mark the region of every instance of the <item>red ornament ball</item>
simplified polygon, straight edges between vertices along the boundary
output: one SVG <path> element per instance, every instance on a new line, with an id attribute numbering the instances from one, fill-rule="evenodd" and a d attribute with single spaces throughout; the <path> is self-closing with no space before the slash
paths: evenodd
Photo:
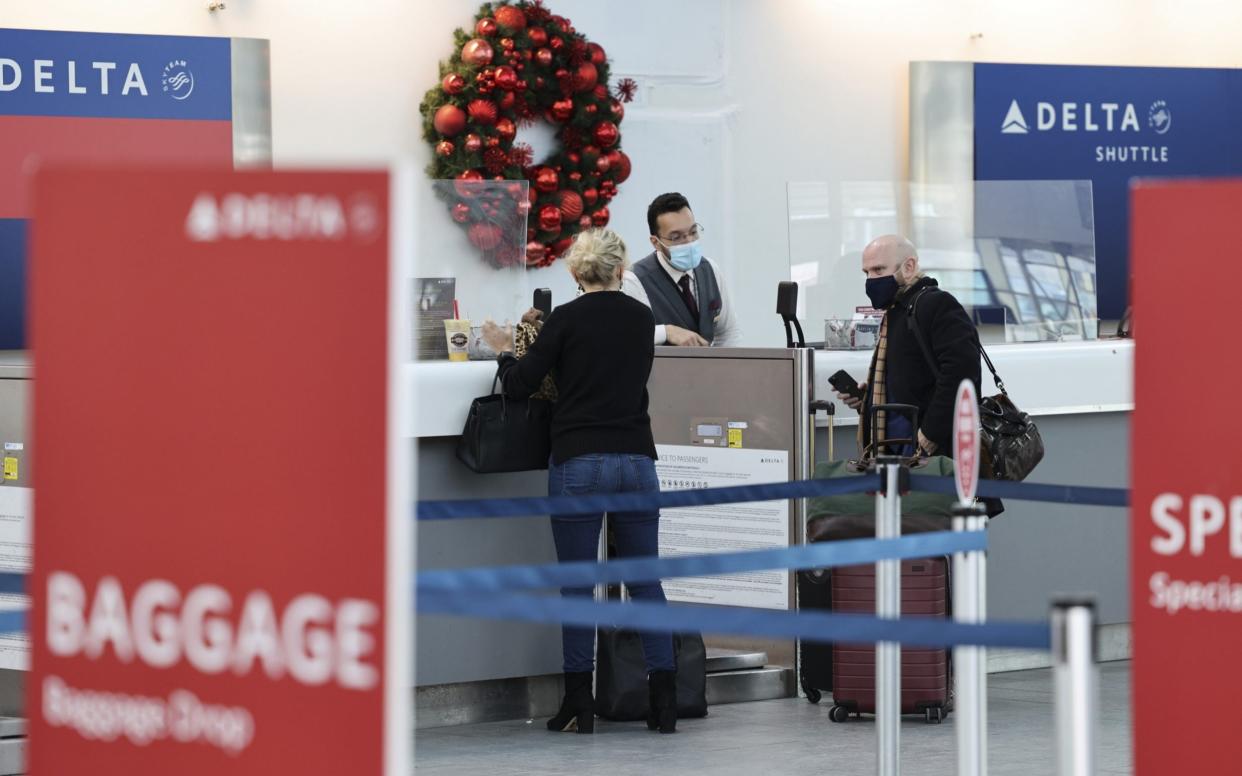
<path id="1" fill-rule="evenodd" d="M 606 61 L 606 55 L 604 49 L 598 43 L 589 43 L 588 47 L 590 62 L 596 65 L 603 65 Z"/>
<path id="2" fill-rule="evenodd" d="M 538 219 L 540 230 L 547 232 L 559 232 L 561 227 L 562 217 L 560 209 L 554 205 L 546 205 L 539 210 Z"/>
<path id="3" fill-rule="evenodd" d="M 518 79 L 517 73 L 514 68 L 507 66 L 502 66 L 496 70 L 495 77 L 496 86 L 505 90 L 515 90 Z"/>
<path id="4" fill-rule="evenodd" d="M 498 110 L 496 104 L 489 100 L 479 99 L 475 99 L 468 104 L 467 111 L 471 119 L 477 123 L 486 126 L 491 126 L 497 121 Z"/>
<path id="5" fill-rule="evenodd" d="M 494 56 L 494 51 L 492 45 L 481 38 L 474 38 L 463 45 L 461 54 L 463 62 L 467 64 L 479 66 L 489 64 L 492 60 Z"/>
<path id="6" fill-rule="evenodd" d="M 535 175 L 534 182 L 534 189 L 540 192 L 549 193 L 556 191 L 559 185 L 559 176 L 556 170 L 550 167 L 544 166 L 539 168 Z"/>
<path id="7" fill-rule="evenodd" d="M 610 180 L 605 180 L 600 185 L 600 196 L 608 201 L 616 196 L 616 184 Z"/>
<path id="8" fill-rule="evenodd" d="M 559 37 L 552 37 L 548 43 L 548 47 L 552 49 L 555 52 L 560 50 L 565 46 L 563 39 Z"/>
<path id="9" fill-rule="evenodd" d="M 464 203 L 458 203 L 452 206 L 451 213 L 453 220 L 458 223 L 464 223 L 469 219 L 470 213 L 470 207 Z"/>
<path id="10" fill-rule="evenodd" d="M 472 197 L 481 192 L 481 188 L 477 183 L 483 179 L 482 173 L 478 170 L 473 169 L 465 171 L 458 176 L 454 185 L 458 194 L 463 197 Z"/>
<path id="11" fill-rule="evenodd" d="M 598 71 L 595 65 L 591 62 L 583 62 L 577 69 L 574 75 L 574 85 L 575 91 L 580 92 L 590 91 L 596 86 L 598 79 Z"/>
<path id="12" fill-rule="evenodd" d="M 515 103 L 516 98 L 513 92 L 503 92 L 501 96 L 496 101 L 499 108 L 504 111 L 507 111 L 511 109 Z"/>
<path id="13" fill-rule="evenodd" d="M 478 21 L 475 28 L 476 34 L 482 37 L 492 37 L 496 35 L 498 31 L 498 26 L 496 21 L 491 18 L 483 18 Z"/>
<path id="14" fill-rule="evenodd" d="M 593 206 L 596 202 L 598 198 L 598 193 L 594 187 L 587 187 L 581 194 L 586 206 Z"/>
<path id="15" fill-rule="evenodd" d="M 544 245 L 538 241 L 532 240 L 526 244 L 525 248 L 526 254 L 526 263 L 529 265 L 534 265 L 542 262 L 545 256 L 546 250 Z"/>
<path id="16" fill-rule="evenodd" d="M 584 205 L 582 197 L 576 192 L 569 190 L 561 191 L 559 195 L 560 210 L 563 220 L 567 222 L 576 220 L 582 215 Z"/>
<path id="17" fill-rule="evenodd" d="M 619 139 L 619 131 L 616 125 L 609 121 L 604 121 L 595 126 L 593 136 L 597 144 L 603 148 L 608 148 L 616 144 Z"/>
<path id="18" fill-rule="evenodd" d="M 600 155 L 596 161 L 596 168 L 599 173 L 606 173 L 611 168 L 611 160 L 609 155 Z"/>
<path id="19" fill-rule="evenodd" d="M 507 52 L 512 52 L 515 46 L 515 41 L 511 38 L 501 38 L 500 42 L 501 48 Z"/>
<path id="20" fill-rule="evenodd" d="M 435 113 L 433 119 L 433 126 L 437 132 L 448 137 L 453 137 L 464 130 L 466 123 L 466 116 L 461 109 L 453 105 L 443 105 Z"/>
<path id="21" fill-rule="evenodd" d="M 625 114 L 624 104 L 618 100 L 613 99 L 610 103 L 610 108 L 614 122 L 621 122 Z"/>
<path id="22" fill-rule="evenodd" d="M 537 48 L 545 46 L 548 42 L 548 36 L 546 30 L 540 27 L 531 27 L 528 32 L 529 39 L 532 45 Z"/>
<path id="23" fill-rule="evenodd" d="M 516 134 L 516 127 L 513 121 L 507 118 L 502 118 L 497 121 L 496 126 L 497 132 L 503 141 L 507 142 L 513 140 Z"/>
<path id="24" fill-rule="evenodd" d="M 603 227 L 607 225 L 610 219 L 610 213 L 608 207 L 601 207 L 591 215 L 593 225 L 597 227 Z"/>
<path id="25" fill-rule="evenodd" d="M 594 103 L 588 103 L 584 108 L 584 112 L 589 116 L 594 116 L 597 111 L 597 105 Z"/>
<path id="26" fill-rule="evenodd" d="M 579 219 L 579 225 L 580 229 L 584 230 L 588 229 L 592 227 L 592 221 L 591 216 L 587 215 L 582 215 Z"/>
<path id="27" fill-rule="evenodd" d="M 551 116 L 555 121 L 562 122 L 568 121 L 572 116 L 575 107 L 572 99 L 565 98 L 554 102 L 550 107 L 549 112 Z"/>
<path id="28" fill-rule="evenodd" d="M 563 255 L 569 248 L 573 242 L 573 238 L 568 237 L 555 241 L 550 247 L 551 251 L 557 256 Z"/>
<path id="29" fill-rule="evenodd" d="M 553 52 L 547 48 L 538 48 L 534 55 L 534 61 L 538 64 L 544 67 L 548 67 L 552 64 L 554 57 Z"/>
<path id="30" fill-rule="evenodd" d="M 475 153 L 481 150 L 482 146 L 482 140 L 479 135 L 471 133 L 466 135 L 463 144 L 463 146 L 467 152 Z"/>
<path id="31" fill-rule="evenodd" d="M 466 79 L 459 74 L 453 73 L 448 73 L 442 80 L 442 87 L 449 95 L 455 95 L 463 91 L 466 85 Z"/>
<path id="32" fill-rule="evenodd" d="M 622 183 L 626 181 L 630 175 L 632 167 L 631 161 L 628 156 L 619 150 L 614 150 L 608 154 L 607 158 L 609 159 L 610 167 L 613 172 L 613 176 L 616 183 Z"/>
<path id="33" fill-rule="evenodd" d="M 456 148 L 451 141 L 444 140 L 437 143 L 435 147 L 435 152 L 438 156 L 445 157 L 451 156 Z"/>
<path id="34" fill-rule="evenodd" d="M 513 6 L 504 5 L 495 10 L 494 15 L 496 21 L 500 27 L 508 33 L 517 33 L 525 29 L 527 21 L 524 13 L 520 9 Z"/>
<path id="35" fill-rule="evenodd" d="M 475 223 L 469 227 L 468 238 L 473 245 L 483 251 L 490 251 L 495 249 L 500 245 L 503 235 L 501 228 L 495 224 L 487 223 Z"/>

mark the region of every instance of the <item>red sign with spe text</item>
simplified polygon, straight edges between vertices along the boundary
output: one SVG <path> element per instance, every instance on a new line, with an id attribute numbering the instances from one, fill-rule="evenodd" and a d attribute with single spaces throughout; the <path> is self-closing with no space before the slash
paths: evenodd
<path id="1" fill-rule="evenodd" d="M 1242 370 L 1237 331 L 1238 290 L 1231 280 L 1232 254 L 1242 202 L 1242 181 L 1141 182 L 1132 189 L 1132 293 L 1135 327 L 1135 407 L 1131 431 L 1131 506 L 1130 555 L 1133 638 L 1133 734 L 1136 776 L 1237 774 L 1239 769 L 1237 716 L 1242 694 L 1242 474 L 1237 440 L 1242 439 Z"/>

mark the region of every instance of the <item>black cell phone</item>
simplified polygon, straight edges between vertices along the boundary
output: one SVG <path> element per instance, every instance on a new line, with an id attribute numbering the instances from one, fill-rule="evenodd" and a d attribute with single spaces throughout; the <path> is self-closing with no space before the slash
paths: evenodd
<path id="1" fill-rule="evenodd" d="M 844 370 L 839 370 L 828 378 L 830 385 L 839 393 L 859 399 L 863 399 L 865 394 L 856 381 L 849 373 Z"/>
<path id="2" fill-rule="evenodd" d="M 545 320 L 550 315 L 551 309 L 551 290 L 548 288 L 537 288 L 533 294 L 533 307 L 541 311 Z"/>

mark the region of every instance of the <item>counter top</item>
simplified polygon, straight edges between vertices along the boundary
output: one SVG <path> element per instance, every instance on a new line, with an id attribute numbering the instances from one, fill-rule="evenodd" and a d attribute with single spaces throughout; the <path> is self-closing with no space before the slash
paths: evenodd
<path id="1" fill-rule="evenodd" d="M 987 346 L 989 353 L 1016 404 L 1033 416 L 1119 412 L 1133 410 L 1133 340 L 1110 339 L 1085 342 L 1004 344 Z M 496 367 L 493 361 L 465 362 L 438 361 L 406 364 L 406 393 L 415 400 L 406 434 L 419 437 L 455 436 L 460 433 L 472 398 L 490 393 Z M 817 350 L 814 355 L 814 397 L 835 399 L 826 378 L 839 369 L 846 369 L 860 381 L 865 378 L 872 351 L 837 351 Z M 693 349 L 695 357 L 754 356 L 755 350 Z M 857 413 L 837 403 L 836 425 L 857 425 Z M 687 357 L 692 349 L 657 348 L 657 356 Z M 996 391 L 984 365 L 983 392 L 986 396 Z"/>

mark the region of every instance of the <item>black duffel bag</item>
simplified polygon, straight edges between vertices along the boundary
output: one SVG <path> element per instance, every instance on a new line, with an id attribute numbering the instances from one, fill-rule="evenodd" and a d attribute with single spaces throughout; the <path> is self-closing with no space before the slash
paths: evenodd
<path id="1" fill-rule="evenodd" d="M 553 403 L 543 399 L 516 399 L 497 392 L 500 376 L 499 370 L 493 383 L 493 393 L 473 400 L 456 451 L 457 458 L 474 472 L 481 473 L 512 472 L 547 469 L 550 455 L 550 427 Z"/>
<path id="2" fill-rule="evenodd" d="M 646 720 L 650 706 L 646 665 L 640 635 L 636 630 L 604 628 L 598 629 L 595 711 L 599 717 L 616 721 Z M 706 653 L 702 636 L 697 633 L 673 634 L 676 663 L 677 718 L 694 718 L 707 716 L 706 685 Z"/>

